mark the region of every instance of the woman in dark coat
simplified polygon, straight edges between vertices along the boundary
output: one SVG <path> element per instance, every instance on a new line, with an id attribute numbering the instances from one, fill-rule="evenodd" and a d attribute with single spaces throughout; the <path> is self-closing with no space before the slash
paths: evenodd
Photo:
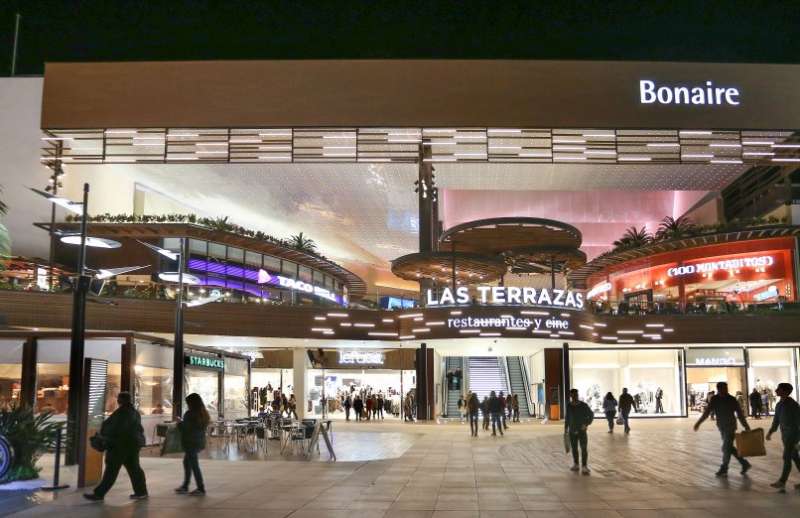
<path id="1" fill-rule="evenodd" d="M 206 432 L 210 418 L 200 394 L 193 393 L 186 396 L 187 410 L 178 426 L 181 434 L 182 445 L 185 453 L 183 461 L 184 473 L 184 480 L 182 485 L 176 488 L 175 492 L 181 494 L 188 493 L 192 473 L 194 476 L 197 488 L 189 494 L 194 495 L 205 495 L 205 490 L 203 478 L 199 465 L 198 453 L 205 448 Z"/>

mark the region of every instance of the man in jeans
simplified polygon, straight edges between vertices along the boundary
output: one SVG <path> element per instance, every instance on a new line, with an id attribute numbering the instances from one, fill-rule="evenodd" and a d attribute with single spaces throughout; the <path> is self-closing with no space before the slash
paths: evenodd
<path id="1" fill-rule="evenodd" d="M 713 413 L 716 417 L 716 423 L 721 435 L 723 456 L 720 468 L 716 474 L 717 477 L 727 477 L 729 463 L 732 456 L 738 460 L 741 465 L 741 474 L 743 475 L 751 468 L 751 464 L 745 459 L 739 456 L 734 446 L 734 439 L 737 428 L 737 419 L 748 432 L 750 429 L 743 412 L 736 398 L 728 393 L 728 386 L 726 382 L 717 382 L 717 393 L 711 398 L 703 414 L 694 426 L 696 432 L 702 423 Z"/>
<path id="2" fill-rule="evenodd" d="M 495 391 L 491 391 L 487 406 L 488 406 L 489 412 L 491 416 L 492 436 L 495 436 L 498 428 L 502 437 L 504 435 L 503 426 L 501 419 L 501 415 L 503 412 L 503 408 L 501 402 L 501 398 L 498 398 Z"/>
<path id="3" fill-rule="evenodd" d="M 800 406 L 790 395 L 794 389 L 790 383 L 779 383 L 775 392 L 781 399 L 775 407 L 773 422 L 765 439 L 770 440 L 773 433 L 780 428 L 784 448 L 783 457 L 783 469 L 780 479 L 770 486 L 778 489 L 782 492 L 785 491 L 785 486 L 791 471 L 792 461 L 800 471 L 800 454 L 796 448 L 800 439 Z M 800 484 L 796 484 L 796 488 L 800 489 Z"/>
<path id="4" fill-rule="evenodd" d="M 566 405 L 565 426 L 565 434 L 568 434 L 574 463 L 570 470 L 575 471 L 581 470 L 583 475 L 587 475 L 591 472 L 588 467 L 588 439 L 587 432 L 588 426 L 592 423 L 594 415 L 588 405 L 578 399 L 578 389 L 570 389 L 570 402 Z M 581 450 L 581 468 L 579 468 L 579 460 L 578 451 L 579 445 Z"/>
<path id="5" fill-rule="evenodd" d="M 476 437 L 478 436 L 478 417 L 480 406 L 477 396 L 473 391 L 469 396 L 467 403 L 467 410 L 470 424 L 471 432 L 471 436 Z"/>
<path id="6" fill-rule="evenodd" d="M 624 426 L 624 433 L 626 434 L 630 433 L 629 419 L 629 415 L 632 408 L 635 408 L 635 403 L 634 399 L 628 392 L 628 388 L 623 388 L 622 394 L 619 397 L 619 407 Z"/>
<path id="7" fill-rule="evenodd" d="M 117 398 L 118 408 L 102 423 L 100 435 L 107 440 L 107 449 L 105 457 L 105 470 L 100 484 L 95 488 L 93 492 L 84 494 L 85 498 L 92 501 L 102 501 L 115 482 L 120 470 L 124 466 L 130 477 L 134 492 L 129 498 L 136 500 L 147 498 L 148 494 L 144 472 L 140 465 L 139 456 L 141 447 L 144 446 L 145 440 L 140 416 L 138 412 L 132 405 L 130 392 L 120 392 Z"/>

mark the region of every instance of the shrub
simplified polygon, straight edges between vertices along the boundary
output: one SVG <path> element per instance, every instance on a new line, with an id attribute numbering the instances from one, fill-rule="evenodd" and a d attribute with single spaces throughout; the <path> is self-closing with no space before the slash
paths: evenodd
<path id="1" fill-rule="evenodd" d="M 19 406 L 15 406 L 10 409 L 0 411 L 0 434 L 4 435 L 11 445 L 15 453 L 14 464 L 2 482 L 9 482 L 17 480 L 26 480 L 38 478 L 40 468 L 35 465 L 42 454 L 54 445 L 57 436 L 60 432 L 62 423 L 52 422 L 52 413 L 44 412 L 38 415 L 34 415 L 33 410 Z"/>

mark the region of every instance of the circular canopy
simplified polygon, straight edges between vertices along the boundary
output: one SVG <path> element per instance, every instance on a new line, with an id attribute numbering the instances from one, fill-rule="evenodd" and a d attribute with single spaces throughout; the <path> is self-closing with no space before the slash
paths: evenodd
<path id="1" fill-rule="evenodd" d="M 452 282 L 454 261 L 456 281 L 465 283 L 490 282 L 499 279 L 507 270 L 506 264 L 501 258 L 489 257 L 473 253 L 455 252 L 433 252 L 431 253 L 416 253 L 403 256 L 392 261 L 392 272 L 397 276 L 405 280 L 418 281 L 422 279 L 430 279 L 445 282 Z"/>
<path id="2" fill-rule="evenodd" d="M 506 260 L 510 266 L 512 273 L 548 273 L 552 270 L 559 274 L 579 267 L 586 263 L 586 256 L 584 252 L 574 248 L 544 247 L 528 247 L 513 250 L 505 254 Z"/>
<path id="3" fill-rule="evenodd" d="M 518 217 L 508 217 L 473 221 L 455 226 L 443 233 L 440 239 L 440 250 L 475 253 L 491 256 L 502 255 L 509 258 L 513 250 L 535 247 L 546 247 L 562 249 L 578 249 L 582 242 L 582 236 L 578 229 L 566 223 L 542 218 Z"/>

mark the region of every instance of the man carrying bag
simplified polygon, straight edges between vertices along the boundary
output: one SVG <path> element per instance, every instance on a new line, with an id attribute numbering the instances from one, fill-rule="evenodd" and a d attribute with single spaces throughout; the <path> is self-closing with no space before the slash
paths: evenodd
<path id="1" fill-rule="evenodd" d="M 741 474 L 744 475 L 751 468 L 751 464 L 745 459 L 739 455 L 734 445 L 735 436 L 737 427 L 737 418 L 747 432 L 751 429 L 746 421 L 742 410 L 736 398 L 728 393 L 728 386 L 726 382 L 717 382 L 717 394 L 711 397 L 705 411 L 694 426 L 696 432 L 702 423 L 713 413 L 716 417 L 717 426 L 721 435 L 723 456 L 720 468 L 715 475 L 722 478 L 727 476 L 731 455 L 741 463 Z"/>
<path id="2" fill-rule="evenodd" d="M 569 444 L 568 452 L 571 448 L 574 463 L 570 470 L 575 471 L 581 470 L 582 474 L 587 475 L 591 472 L 588 467 L 588 440 L 587 431 L 588 427 L 592 422 L 594 417 L 593 413 L 587 404 L 578 399 L 578 389 L 570 389 L 570 400 L 566 406 L 565 425 L 565 434 L 569 439 L 568 446 Z M 581 467 L 579 467 L 579 457 L 578 450 L 580 446 L 580 455 Z"/>
<path id="3" fill-rule="evenodd" d="M 144 472 L 141 467 L 139 457 L 141 447 L 145 444 L 144 432 L 141 423 L 141 417 L 132 404 L 130 393 L 122 391 L 117 397 L 118 407 L 103 423 L 101 427 L 100 435 L 104 440 L 106 449 L 105 468 L 101 482 L 92 493 L 84 494 L 85 499 L 93 501 L 102 501 L 115 482 L 120 470 L 124 466 L 131 480 L 134 492 L 129 498 L 137 500 L 147 498 L 148 494 Z"/>
<path id="4" fill-rule="evenodd" d="M 780 479 L 770 485 L 784 493 L 786 483 L 791 471 L 792 461 L 800 471 L 800 455 L 797 448 L 800 441 L 800 406 L 790 395 L 793 390 L 792 384 L 787 383 L 779 383 L 775 392 L 781 398 L 775 407 L 774 418 L 766 439 L 770 440 L 773 433 L 780 428 L 784 448 L 783 457 L 783 469 Z M 796 488 L 800 489 L 800 484 L 796 484 Z"/>

